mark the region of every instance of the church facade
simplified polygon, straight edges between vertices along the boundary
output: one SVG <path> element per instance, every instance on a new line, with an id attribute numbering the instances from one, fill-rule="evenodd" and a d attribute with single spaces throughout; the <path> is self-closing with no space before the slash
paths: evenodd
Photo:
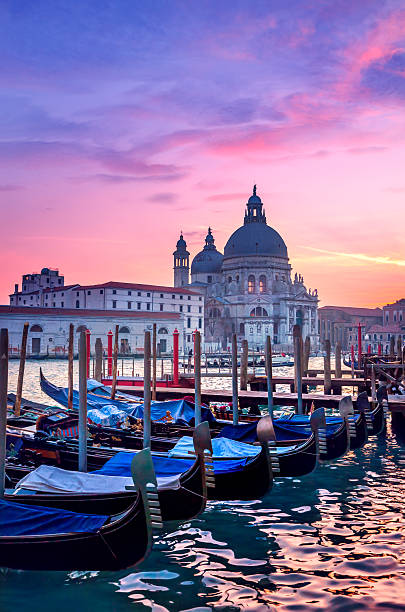
<path id="1" fill-rule="evenodd" d="M 287 248 L 283 239 L 267 222 L 262 202 L 254 185 L 253 193 L 246 205 L 243 225 L 231 235 L 225 246 L 223 254 L 218 251 L 210 227 L 203 248 L 192 260 L 190 282 L 190 254 L 182 234 L 174 251 L 174 286 L 191 289 L 205 295 L 204 329 L 206 350 L 226 350 L 230 345 L 233 332 L 237 334 L 238 343 L 247 338 L 250 349 L 263 350 L 267 334 L 270 335 L 275 350 L 291 350 L 293 326 L 297 323 L 301 325 L 303 337 L 310 336 L 312 348 L 319 348 L 318 317 L 318 292 L 305 289 L 303 276 L 296 274 L 292 280 Z"/>

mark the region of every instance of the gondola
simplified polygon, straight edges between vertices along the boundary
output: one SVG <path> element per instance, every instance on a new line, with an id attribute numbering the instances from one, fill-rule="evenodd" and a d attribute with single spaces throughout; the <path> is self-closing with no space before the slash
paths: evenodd
<path id="1" fill-rule="evenodd" d="M 260 450 L 256 456 L 237 460 L 233 459 L 226 464 L 213 461 L 208 480 L 207 494 L 208 499 L 223 500 L 227 499 L 231 500 L 238 499 L 248 500 L 260 498 L 271 488 L 273 479 L 267 444 L 268 436 L 272 434 L 268 427 L 270 417 L 264 417 L 258 425 L 258 436 L 261 446 Z M 77 470 L 78 462 L 78 446 L 77 441 L 54 440 L 47 438 L 36 438 L 32 436 L 21 435 L 19 439 L 22 446 L 20 450 L 20 457 L 22 462 L 28 460 L 39 465 L 43 462 L 59 466 L 64 469 Z M 89 446 L 87 450 L 87 461 L 89 471 L 101 470 L 108 460 L 123 450 L 119 448 L 113 449 Z M 194 460 L 174 458 L 186 471 Z M 153 457 L 156 465 L 160 455 L 154 452 Z M 126 450 L 119 454 L 129 456 L 130 452 Z M 13 463 L 11 470 L 15 469 Z M 126 472 L 120 475 L 128 475 Z"/>
<path id="2" fill-rule="evenodd" d="M 361 392 L 358 396 L 356 402 L 356 406 L 357 410 L 362 409 L 366 420 L 367 430 L 368 436 L 372 436 L 379 435 L 384 430 L 386 421 L 384 413 L 384 407 L 383 402 L 387 395 L 386 386 L 380 386 L 377 392 L 377 405 L 374 409 L 370 409 L 370 405 L 366 391 Z"/>
<path id="3" fill-rule="evenodd" d="M 159 509 L 154 501 L 152 511 L 149 502 L 154 500 L 156 485 L 150 451 L 146 449 L 133 458 L 132 471 L 139 492 L 135 494 L 131 505 L 125 512 L 115 516 L 79 514 L 40 506 L 17 505 L 0 499 L 0 567 L 24 570 L 58 570 L 62 571 L 83 570 L 120 570 L 133 566 L 145 558 L 151 549 L 152 539 L 152 524 L 159 525 Z"/>
<path id="4" fill-rule="evenodd" d="M 179 477 L 174 483 L 173 488 L 158 486 L 158 493 L 163 521 L 178 520 L 190 520 L 203 511 L 206 505 L 207 493 L 207 480 L 210 485 L 213 481 L 212 473 L 207 474 L 205 464 L 204 451 L 212 452 L 211 440 L 207 423 L 203 423 L 194 430 L 193 437 L 195 453 L 195 460 L 186 465 L 182 462 L 171 461 L 170 469 L 172 474 L 179 473 Z M 128 491 L 120 491 L 97 493 L 75 493 L 70 492 L 46 493 L 9 494 L 4 497 L 7 501 L 22 504 L 50 507 L 85 513 L 117 514 L 126 510 L 133 502 L 135 493 Z M 95 457 L 89 452 L 88 461 L 89 469 L 98 469 L 110 458 L 106 455 L 101 462 L 95 461 Z M 65 468 L 72 469 L 70 461 L 64 463 L 62 453 L 62 460 L 60 464 Z M 29 480 L 20 484 L 23 489 L 30 489 Z M 25 479 L 30 470 L 28 468 L 24 474 L 21 469 L 18 475 Z M 7 466 L 6 472 L 11 476 L 14 465 Z M 78 459 L 76 451 L 74 459 L 76 464 Z"/>

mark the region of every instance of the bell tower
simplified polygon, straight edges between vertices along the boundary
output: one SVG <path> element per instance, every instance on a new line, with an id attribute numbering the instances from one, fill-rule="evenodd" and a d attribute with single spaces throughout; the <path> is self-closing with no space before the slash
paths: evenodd
<path id="1" fill-rule="evenodd" d="M 183 287 L 189 285 L 189 258 L 190 254 L 187 250 L 187 246 L 182 233 L 181 233 L 178 242 L 177 240 L 176 250 L 173 254 L 174 258 L 174 287 Z"/>

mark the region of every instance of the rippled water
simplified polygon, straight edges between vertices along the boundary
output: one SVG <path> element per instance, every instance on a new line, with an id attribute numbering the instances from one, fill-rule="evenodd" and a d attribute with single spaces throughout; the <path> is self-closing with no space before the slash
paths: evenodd
<path id="1" fill-rule="evenodd" d="M 174 524 L 157 536 L 151 556 L 133 571 L 128 570 L 118 573 L 44 573 L 5 571 L 0 575 L 0 610 L 92 610 L 117 612 L 123 610 L 184 611 L 293 610 L 405 610 L 405 534 L 404 499 L 405 451 L 389 429 L 386 436 L 374 439 L 364 447 L 329 465 L 319 466 L 313 474 L 298 479 L 277 479 L 270 493 L 261 501 L 209 503 L 205 513 L 188 524 Z M 27 365 L 27 378 L 24 394 L 41 398 L 36 385 L 39 364 L 31 362 Z M 64 384 L 66 375 L 66 363 L 45 363 L 46 371 L 52 380 Z M 10 389 L 15 386 L 17 364 L 11 364 Z"/>

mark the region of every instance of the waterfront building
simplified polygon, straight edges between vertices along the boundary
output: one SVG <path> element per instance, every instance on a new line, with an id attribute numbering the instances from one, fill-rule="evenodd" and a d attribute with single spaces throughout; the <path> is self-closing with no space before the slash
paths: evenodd
<path id="1" fill-rule="evenodd" d="M 146 314 L 148 321 L 159 313 L 157 320 L 165 315 L 178 314 L 177 323 L 180 336 L 180 347 L 187 353 L 193 349 L 193 331 L 200 330 L 203 342 L 204 328 L 203 322 L 204 312 L 204 295 L 185 287 L 174 287 L 110 281 L 100 284 L 82 286 L 78 284 L 64 285 L 64 277 L 59 275 L 59 271 L 44 267 L 40 274 L 23 274 L 21 291 L 15 284 L 15 291 L 10 296 L 10 306 L 30 310 L 27 316 L 30 321 L 33 309 L 40 308 L 47 316 L 47 320 L 51 320 L 56 310 L 70 311 L 73 324 L 77 322 L 83 315 L 82 310 L 103 311 L 118 319 L 121 312 L 142 314 Z"/>
<path id="2" fill-rule="evenodd" d="M 119 325 L 119 353 L 124 354 L 143 354 L 144 340 L 144 331 L 152 332 L 153 323 L 157 323 L 157 344 L 158 354 L 170 354 L 173 349 L 173 333 L 176 328 L 181 330 L 182 318 L 180 312 L 158 312 L 116 311 L 97 309 L 82 309 L 56 308 L 0 306 L 0 327 L 9 329 L 9 345 L 10 353 L 18 354 L 20 349 L 23 326 L 25 322 L 29 322 L 29 329 L 27 347 L 28 355 L 41 355 L 62 356 L 67 354 L 70 322 L 74 324 L 75 336 L 75 351 L 78 350 L 79 333 L 88 329 L 91 334 L 91 352 L 94 353 L 95 338 L 101 338 L 103 347 L 107 348 L 107 334 L 110 330 L 115 332 L 115 325 Z M 181 333 L 178 340 L 182 340 Z"/>
<path id="3" fill-rule="evenodd" d="M 232 334 L 236 333 L 239 344 L 246 338 L 251 348 L 263 350 L 267 334 L 271 336 L 275 350 L 291 349 L 293 325 L 298 322 L 302 328 L 303 337 L 310 336 L 313 349 L 318 348 L 319 342 L 317 310 L 318 304 L 318 290 L 307 289 L 302 276 L 296 273 L 292 281 L 287 246 L 279 233 L 268 225 L 262 203 L 254 185 L 253 193 L 246 205 L 243 225 L 234 232 L 226 243 L 223 254 L 217 250 L 212 230 L 208 229 L 204 247 L 192 260 L 190 281 L 189 253 L 182 233 L 174 254 L 174 284 L 178 287 L 187 287 L 202 294 L 205 298 L 204 328 L 205 327 L 205 347 L 214 350 L 230 348 Z"/>
<path id="4" fill-rule="evenodd" d="M 361 324 L 363 347 L 366 340 L 366 335 L 373 326 L 382 324 L 382 310 L 379 308 L 360 308 L 344 306 L 324 306 L 319 308 L 318 313 L 321 345 L 324 346 L 325 339 L 329 339 L 333 349 L 339 341 L 344 351 L 350 351 L 352 344 L 357 351 L 358 342 L 358 325 Z"/>

